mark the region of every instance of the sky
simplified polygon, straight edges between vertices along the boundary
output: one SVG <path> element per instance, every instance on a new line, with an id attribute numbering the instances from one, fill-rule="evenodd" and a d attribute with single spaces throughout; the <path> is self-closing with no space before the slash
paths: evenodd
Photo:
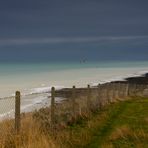
<path id="1" fill-rule="evenodd" d="M 148 8 L 147 10 L 148 0 L 75 0 L 27 0 L 23 1 L 19 0 L 1 0 L 0 3 L 0 62 L 15 61 L 19 62 L 24 61 L 75 61 L 85 58 L 89 61 L 95 60 L 148 60 Z"/>

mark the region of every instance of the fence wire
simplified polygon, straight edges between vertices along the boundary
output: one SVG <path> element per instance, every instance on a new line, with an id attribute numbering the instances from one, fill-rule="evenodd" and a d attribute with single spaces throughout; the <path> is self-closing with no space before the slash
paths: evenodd
<path id="1" fill-rule="evenodd" d="M 14 124 L 15 108 L 15 97 L 10 97 L 6 98 L 0 99 L 0 147 L 2 147 L 2 145 L 5 145 L 6 139 L 10 138 L 8 139 L 11 141 L 12 136 L 15 130 L 14 129 Z"/>
<path id="2" fill-rule="evenodd" d="M 124 82 L 122 83 L 117 82 L 115 83 L 110 83 L 102 84 L 91 88 L 88 84 L 88 88 L 76 88 L 74 87 L 70 89 L 66 89 L 58 93 L 55 90 L 50 93 L 44 94 L 33 94 L 29 96 L 21 97 L 20 115 L 21 125 L 20 130 L 21 134 L 27 131 L 33 132 L 35 130 L 39 130 L 42 134 L 46 135 L 50 133 L 56 133 L 56 131 L 60 130 L 68 126 L 80 121 L 82 119 L 89 118 L 93 112 L 99 111 L 105 106 L 113 102 L 120 101 L 124 101 L 130 97 L 137 96 L 143 96 L 145 90 L 148 89 L 148 85 L 138 84 L 129 84 Z M 0 121 L 1 119 L 0 126 L 0 147 L 4 146 L 9 140 L 9 147 L 15 146 L 13 139 L 14 134 L 15 135 L 16 120 L 15 108 L 16 104 L 15 97 L 11 97 L 9 98 L 0 99 Z M 28 106 L 26 111 L 26 105 L 32 100 L 36 102 L 36 106 Z M 33 126 L 37 125 L 37 127 Z M 24 137 L 21 138 L 24 139 Z"/>

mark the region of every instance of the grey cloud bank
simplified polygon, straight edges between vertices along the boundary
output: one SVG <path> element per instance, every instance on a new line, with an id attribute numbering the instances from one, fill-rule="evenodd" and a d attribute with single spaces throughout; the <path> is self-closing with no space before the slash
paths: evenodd
<path id="1" fill-rule="evenodd" d="M 119 36 L 113 37 L 115 36 L 106 36 L 104 37 L 78 37 L 62 38 L 33 38 L 17 39 L 1 39 L 0 42 L 1 45 L 11 45 L 28 44 L 37 44 L 50 43 L 48 44 L 55 43 L 78 43 L 93 42 L 110 41 L 118 41 L 131 40 L 144 39 L 148 39 L 148 36 Z"/>
<path id="2" fill-rule="evenodd" d="M 147 27 L 148 23 L 148 18 L 147 20 L 148 12 L 147 8 L 148 2 L 145 0 L 127 0 L 123 1 L 119 0 L 83 0 L 61 0 L 63 1 L 57 0 L 52 1 L 46 0 L 41 1 L 39 0 L 28 0 L 24 1 L 14 0 L 6 0 L 0 2 L 0 22 L 1 20 L 0 29 L 0 37 L 6 38 L 21 37 L 48 37 L 81 36 L 102 36 L 106 35 L 115 36 L 120 36 L 124 35 L 128 36 L 137 35 L 147 35 L 148 31 Z"/>
<path id="3" fill-rule="evenodd" d="M 23 1 L 17 0 L 6 0 L 0 2 L 0 61 L 28 61 L 33 60 L 37 61 L 64 60 L 78 60 L 85 57 L 91 60 L 148 60 L 148 8 L 147 10 L 148 0 L 82 0 L 35 0 L 27 0 Z"/>

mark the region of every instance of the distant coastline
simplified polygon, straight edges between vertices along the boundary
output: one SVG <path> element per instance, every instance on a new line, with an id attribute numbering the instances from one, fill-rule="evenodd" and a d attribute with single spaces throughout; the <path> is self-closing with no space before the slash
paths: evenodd
<path id="1" fill-rule="evenodd" d="M 144 85 L 148 85 L 148 73 L 143 73 L 145 74 L 142 74 L 138 76 L 138 75 L 136 76 L 128 77 L 122 80 L 115 81 L 105 82 L 108 83 L 120 83 L 129 84 Z M 64 89 L 57 90 L 57 96 L 59 97 L 63 96 L 61 97 L 67 97 L 71 96 L 72 88 L 62 88 Z M 81 93 L 85 93 L 87 92 L 87 88 L 76 88 L 77 92 L 81 94 Z M 96 86 L 90 88 L 93 90 L 94 88 L 94 90 L 98 87 Z M 104 84 L 103 82 L 102 86 Z"/>

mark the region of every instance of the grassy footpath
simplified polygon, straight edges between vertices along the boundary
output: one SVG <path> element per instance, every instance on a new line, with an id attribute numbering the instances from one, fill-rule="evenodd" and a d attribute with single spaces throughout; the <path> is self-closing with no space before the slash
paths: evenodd
<path id="1" fill-rule="evenodd" d="M 63 147 L 75 147 L 80 148 L 78 147 L 91 148 L 98 148 L 102 147 L 103 148 L 108 147 L 108 148 L 112 147 L 119 148 L 127 148 L 136 148 L 134 147 L 141 148 L 147 148 L 148 146 L 148 99 L 146 98 L 135 98 L 135 99 L 122 102 L 117 102 L 119 103 L 112 104 L 108 107 L 107 107 L 102 111 L 97 113 L 92 116 L 91 120 L 87 121 L 80 121 L 78 122 L 80 123 L 70 127 L 71 134 L 70 139 L 66 138 Z"/>
<path id="2" fill-rule="evenodd" d="M 56 137 L 53 136 L 48 128 L 44 130 L 43 125 L 44 123 L 46 126 L 46 120 L 42 119 L 41 125 L 38 121 L 37 123 L 32 117 L 32 114 L 23 117 L 21 121 L 21 132 L 19 137 L 14 135 L 11 125 L 14 125 L 9 121 L 1 122 L 0 126 L 4 131 L 1 132 L 6 134 L 2 141 L 0 138 L 0 148 L 17 148 L 15 147 L 21 148 L 25 147 L 26 148 L 82 148 L 148 148 L 148 98 L 143 98 L 137 97 L 139 98 L 133 98 L 130 100 L 116 102 L 105 106 L 103 110 L 93 113 L 89 119 L 85 117 L 83 118 L 79 118 L 76 123 L 64 127 L 57 131 Z"/>

